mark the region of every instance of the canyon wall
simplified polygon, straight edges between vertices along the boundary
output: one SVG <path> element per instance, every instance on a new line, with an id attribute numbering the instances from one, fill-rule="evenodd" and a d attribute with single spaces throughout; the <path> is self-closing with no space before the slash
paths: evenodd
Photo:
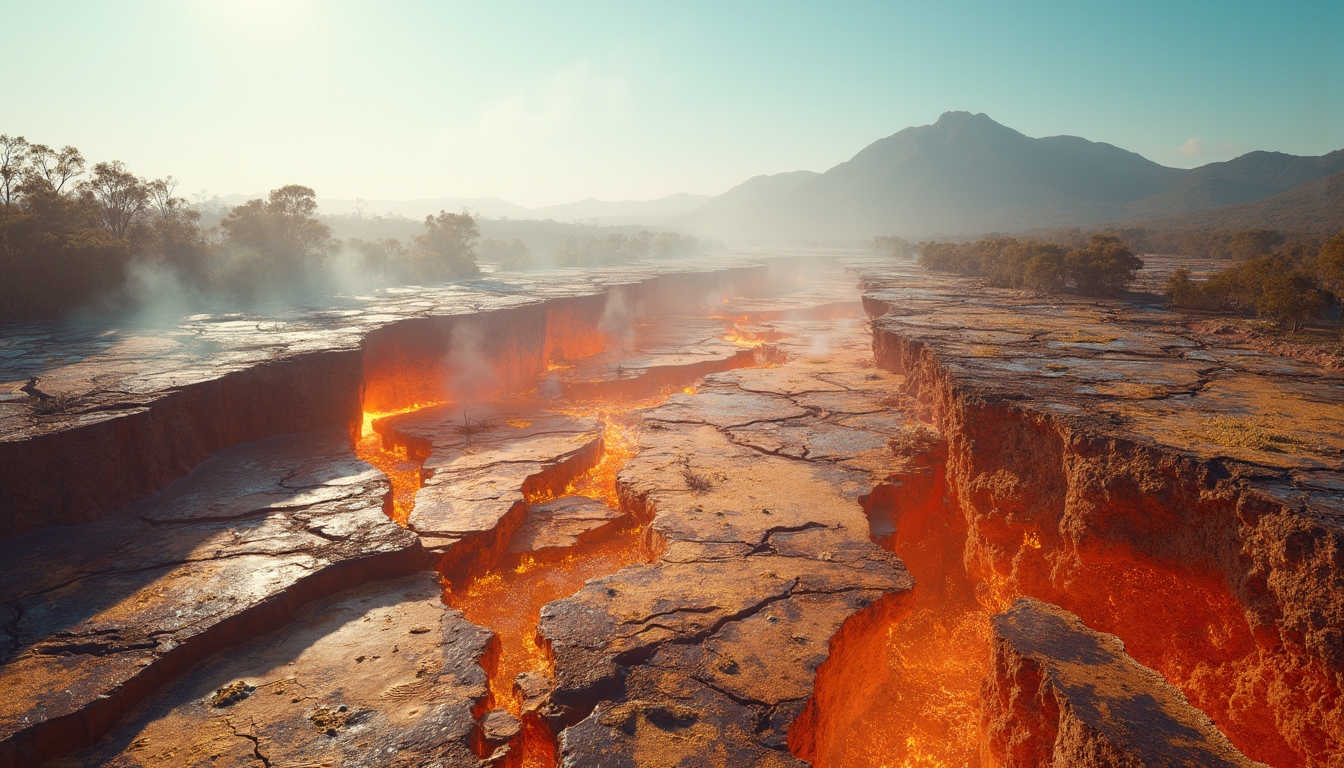
<path id="1" fill-rule="evenodd" d="M 980 366 L 989 355 L 969 347 L 946 317 L 933 329 L 896 301 L 868 298 L 874 322 L 874 351 L 879 367 L 906 375 L 905 395 L 946 436 L 948 495 L 968 529 L 964 557 L 968 575 L 981 584 L 982 601 L 1001 609 L 1019 594 L 1040 598 L 1078 614 L 1091 628 L 1120 636 L 1132 657 L 1163 674 L 1218 724 L 1248 756 L 1275 765 L 1329 765 L 1344 749 L 1340 688 L 1344 680 L 1344 538 L 1341 534 L 1338 486 L 1315 487 L 1333 477 L 1312 465 L 1289 471 L 1159 443 L 1127 427 L 1146 414 L 1088 407 L 1100 398 L 1029 375 L 999 375 Z M 1048 367 L 1083 369 L 1079 357 L 1053 358 L 1050 350 L 1022 347 L 997 348 L 996 364 L 1021 366 L 1035 354 Z M 1032 323 L 1013 318 L 1015 334 Z M 1148 393 L 1141 408 L 1162 400 Z"/>
<path id="2" fill-rule="evenodd" d="M 243 442 L 289 433 L 318 431 L 335 426 L 344 427 L 359 420 L 360 354 L 352 350 L 293 355 L 177 388 L 144 393 L 107 410 L 86 412 L 55 429 L 45 429 L 0 440 L 0 539 L 47 527 L 88 522 L 118 507 L 150 495 L 191 471 L 213 452 Z"/>

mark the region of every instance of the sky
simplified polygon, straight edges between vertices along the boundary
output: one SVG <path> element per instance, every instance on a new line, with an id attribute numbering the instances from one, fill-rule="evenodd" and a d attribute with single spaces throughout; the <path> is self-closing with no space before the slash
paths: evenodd
<path id="1" fill-rule="evenodd" d="M 1192 167 L 1258 149 L 1315 155 L 1344 147 L 1344 1 L 1030 2 L 599 2 L 226 0 L 0 0 L 5 68 L 0 78 L 0 131 L 50 145 L 77 145 L 90 160 L 122 160 L 140 176 L 176 176 L 180 193 L 254 193 L 294 182 L 313 187 L 320 197 L 404 200 L 447 196 L 496 197 L 532 207 L 583 199 L 650 199 L 676 192 L 718 194 L 754 175 L 806 169 L 824 172 L 873 141 L 951 110 L 981 112 L 1030 136 L 1070 134 L 1121 146 L 1165 165 Z"/>

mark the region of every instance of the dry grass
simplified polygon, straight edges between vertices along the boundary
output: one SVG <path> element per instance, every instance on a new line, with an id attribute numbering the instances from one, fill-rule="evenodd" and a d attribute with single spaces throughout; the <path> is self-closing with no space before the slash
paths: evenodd
<path id="1" fill-rule="evenodd" d="M 1177 429 L 1178 434 L 1190 440 L 1228 447 L 1241 448 L 1278 453 L 1293 451 L 1318 452 L 1318 447 L 1309 442 L 1272 429 L 1266 418 L 1238 418 L 1223 416 L 1210 416 L 1196 429 Z"/>
<path id="2" fill-rule="evenodd" d="M 210 700 L 212 706 L 218 708 L 227 707 L 246 699 L 256 688 L 248 684 L 241 679 L 216 690 Z"/>
<path id="3" fill-rule="evenodd" d="M 1068 343 L 1089 344 L 1104 344 L 1116 341 L 1118 337 L 1110 335 L 1094 333 L 1089 333 L 1081 331 L 1075 331 L 1066 335 L 1055 335 L 1055 340 Z"/>
<path id="4" fill-rule="evenodd" d="M 931 428 L 921 424 L 913 424 L 888 440 L 888 446 L 892 452 L 898 456 L 909 457 L 922 455 L 931 453 L 939 449 L 942 438 L 940 434 Z"/>
<path id="5" fill-rule="evenodd" d="M 688 456 L 681 456 L 678 461 L 680 465 L 680 473 L 688 489 L 697 493 L 703 493 L 713 488 L 713 483 L 707 475 L 697 473 L 691 468 Z"/>
<path id="6" fill-rule="evenodd" d="M 322 706 L 319 707 L 308 717 L 318 731 L 333 735 L 339 729 L 344 727 L 350 716 L 348 709 L 344 704 L 334 708 Z"/>
<path id="7" fill-rule="evenodd" d="M 473 420 L 463 413 L 463 423 L 453 428 L 456 433 L 469 438 L 495 429 L 497 425 L 487 420 Z"/>
<path id="8" fill-rule="evenodd" d="M 40 398 L 32 404 L 33 410 L 38 415 L 56 415 L 71 411 L 78 403 L 78 398 L 72 395 L 63 394 L 55 396 Z"/>

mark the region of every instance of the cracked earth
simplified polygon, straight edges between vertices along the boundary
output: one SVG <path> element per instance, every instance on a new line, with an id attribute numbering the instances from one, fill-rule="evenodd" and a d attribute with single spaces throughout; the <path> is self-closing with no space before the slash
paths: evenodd
<path id="1" fill-rule="evenodd" d="M 89 398 L 85 433 L 73 418 L 10 429 L 8 451 L 29 445 L 22 467 L 70 459 L 72 444 L 121 428 L 120 456 L 60 469 L 84 505 L 66 499 L 49 522 L 20 512 L 0 546 L 0 765 L 119 766 L 514 766 L 1341 765 L 1344 604 L 1341 516 L 1344 386 L 1334 370 L 1240 344 L 1148 303 L 1031 297 L 851 254 L 840 259 L 786 259 L 729 269 L 546 286 L 530 304 L 496 288 L 465 312 L 435 312 L 440 296 L 398 296 L 382 308 L 229 326 L 227 396 L 266 393 L 239 427 L 220 428 L 240 410 L 215 408 L 210 381 L 171 391 L 145 378 L 136 399 Z M 100 354 L 113 378 L 156 345 L 129 339 L 108 350 L 76 338 L 65 382 L 97 373 Z M 140 456 L 157 467 L 110 490 L 94 487 L 138 440 L 171 433 L 176 459 L 151 446 Z M 60 493 L 19 484 L 18 501 Z"/>

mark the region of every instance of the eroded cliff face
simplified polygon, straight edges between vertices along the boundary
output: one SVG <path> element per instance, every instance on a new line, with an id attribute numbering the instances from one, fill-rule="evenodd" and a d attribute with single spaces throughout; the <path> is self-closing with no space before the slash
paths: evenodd
<path id="1" fill-rule="evenodd" d="M 1339 438 L 1323 425 L 1342 413 L 1339 382 L 1305 364 L 1229 349 L 1189 332 L 1164 313 L 1060 300 L 1047 304 L 991 291 L 962 311 L 963 296 L 950 286 L 943 293 L 906 301 L 876 290 L 866 301 L 875 320 L 874 348 L 878 366 L 907 375 L 905 393 L 946 438 L 948 495 L 966 531 L 964 564 L 990 605 L 1004 606 L 1018 594 L 1040 598 L 1074 612 L 1091 628 L 1120 636 L 1131 655 L 1175 684 L 1249 756 L 1273 765 L 1332 765 L 1344 749 L 1340 688 L 1344 666 L 1344 540 L 1341 536 Z"/>
<path id="2" fill-rule="evenodd" d="M 0 539 L 52 526 L 91 522 L 126 504 L 148 496 L 191 471 L 215 452 L 243 442 L 286 434 L 344 427 L 359 417 L 360 357 L 356 351 L 329 351 L 289 356 L 180 386 L 173 382 L 158 382 L 161 388 L 102 397 L 86 394 L 73 414 L 46 419 L 0 441 Z"/>

